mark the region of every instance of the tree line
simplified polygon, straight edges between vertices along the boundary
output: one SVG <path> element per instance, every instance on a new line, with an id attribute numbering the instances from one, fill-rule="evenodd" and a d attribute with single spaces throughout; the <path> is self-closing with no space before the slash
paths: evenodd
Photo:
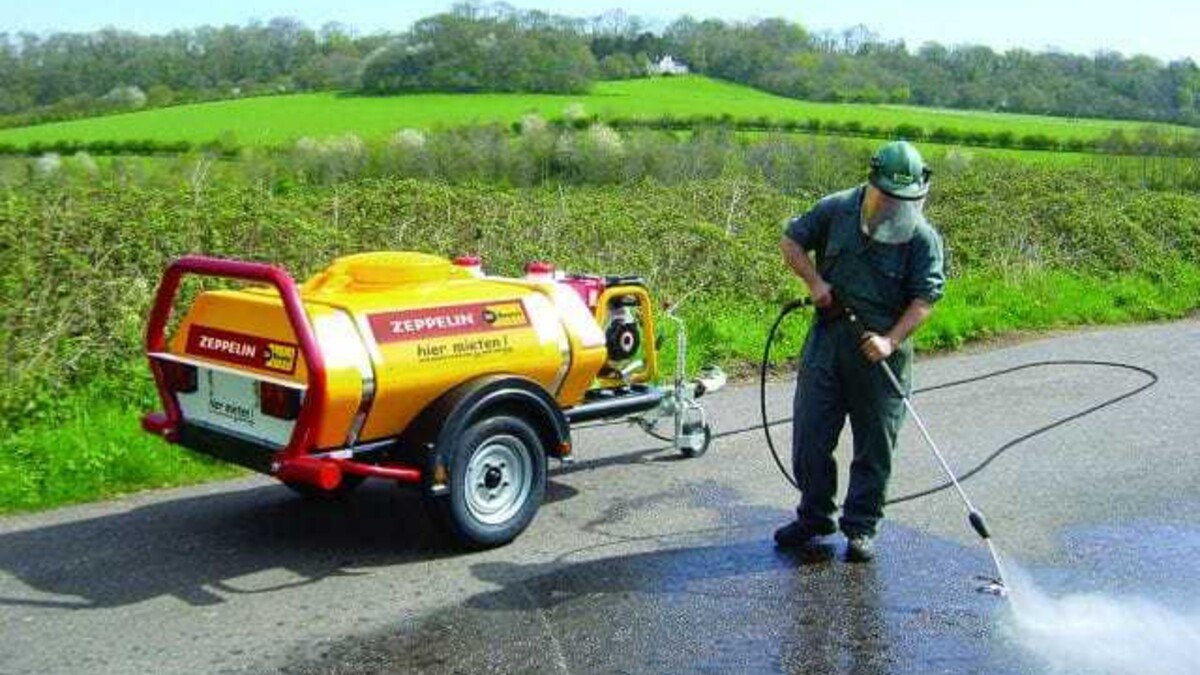
<path id="1" fill-rule="evenodd" d="M 908 123 L 892 126 L 864 123 L 857 120 L 799 119 L 702 114 L 682 116 L 666 115 L 647 117 L 600 117 L 594 114 L 553 117 L 540 122 L 556 132 L 575 131 L 605 134 L 619 144 L 621 138 L 646 132 L 656 132 L 664 139 L 675 139 L 695 134 L 720 133 L 732 136 L 742 132 L 787 136 L 799 134 L 875 139 L 900 139 L 958 146 L 1131 156 L 1193 159 L 1200 156 L 1200 132 L 1168 131 L 1150 125 L 1134 130 L 1113 129 L 1107 135 L 1093 138 L 1061 137 L 1040 133 L 1017 134 L 1009 130 L 965 130 L 942 126 L 931 128 Z M 31 141 L 25 145 L 0 141 L 0 156 L 28 156 L 57 161 L 71 155 L 86 163 L 96 156 L 177 156 L 197 152 L 212 157 L 241 158 L 290 152 L 290 144 L 260 147 L 240 145 L 234 137 L 227 136 L 200 142 L 183 140 L 121 139 Z M 461 127 L 467 133 L 481 131 L 489 146 L 506 136 L 511 140 L 527 136 L 529 116 L 505 126 L 500 124 Z M 398 132 L 392 141 L 402 143 L 425 136 L 425 132 L 410 128 Z M 518 143 L 513 149 L 518 153 L 533 146 Z M 335 143 L 348 137 L 342 136 L 328 139 Z"/>
<path id="2" fill-rule="evenodd" d="M 266 23 L 178 30 L 162 35 L 143 35 L 111 28 L 89 33 L 58 33 L 46 35 L 0 33 L 0 115 L 18 116 L 34 121 L 230 97 L 309 90 L 357 88 L 363 59 L 390 41 L 389 35 L 359 36 L 343 24 L 329 23 L 314 31 L 294 19 L 276 18 Z"/>
<path id="3" fill-rule="evenodd" d="M 204 27 L 149 36 L 109 28 L 91 33 L 58 33 L 45 36 L 0 33 L 0 113 L 9 125 L 136 108 L 246 95 L 333 89 L 383 94 L 419 91 L 518 91 L 572 93 L 584 91 L 596 80 L 647 76 L 650 64 L 668 54 L 699 73 L 745 84 L 790 97 L 824 101 L 890 103 L 1058 115 L 1136 119 L 1200 125 L 1200 69 L 1189 59 L 1164 63 L 1148 56 L 1127 57 L 1109 50 L 1086 55 L 1012 49 L 1001 53 L 977 44 L 951 47 L 929 42 L 913 49 L 902 42 L 883 40 L 860 25 L 840 32 L 810 32 L 798 23 L 782 19 L 733 22 L 684 16 L 660 28 L 618 11 L 583 20 L 498 5 L 459 4 L 447 12 L 421 19 L 404 32 L 361 35 L 335 22 L 314 30 L 290 18 L 242 26 Z"/>
<path id="4" fill-rule="evenodd" d="M 984 45 L 947 46 L 929 42 L 913 50 L 901 41 L 884 41 L 860 25 L 838 33 L 807 34 L 800 25 L 777 19 L 746 23 L 729 23 L 713 20 L 698 21 L 685 17 L 669 25 L 662 36 L 674 53 L 699 71 L 795 98 L 840 102 L 893 103 L 1078 117 L 1098 117 L 1200 124 L 1200 70 L 1189 58 L 1165 64 L 1144 54 L 1127 58 L 1113 51 L 1100 51 L 1090 56 L 1014 49 L 999 53 Z"/>

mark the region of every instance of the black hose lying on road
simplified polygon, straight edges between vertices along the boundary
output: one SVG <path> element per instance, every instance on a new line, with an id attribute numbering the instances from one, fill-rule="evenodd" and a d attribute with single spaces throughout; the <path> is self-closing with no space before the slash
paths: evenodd
<path id="1" fill-rule="evenodd" d="M 1059 427 L 1078 420 L 1136 395 L 1154 386 L 1159 380 L 1159 376 L 1149 369 L 1134 365 L 1111 361 L 1065 359 L 1035 361 L 974 376 L 917 389 L 913 395 L 962 386 L 1026 370 L 1045 367 L 1102 367 L 1134 372 L 1148 378 L 1142 385 L 1009 440 L 957 478 L 962 482 L 976 476 L 995 460 L 1012 448 Z M 766 386 L 771 350 L 781 324 L 788 315 L 812 303 L 805 300 L 786 304 L 769 331 L 760 370 L 760 402 L 761 424 L 733 429 L 713 434 L 712 439 L 735 436 L 762 429 L 766 436 L 768 448 L 781 475 L 799 491 L 796 481 L 785 467 L 774 445 L 770 427 L 792 422 L 792 417 L 768 420 L 766 405 Z M 617 541 L 592 544 L 559 555 L 555 560 L 560 562 L 574 555 L 604 547 L 637 541 L 655 540 L 667 537 L 717 532 L 759 525 L 763 523 L 747 524 L 632 536 L 605 533 Z M 889 505 L 921 499 L 952 487 L 953 483 L 946 481 L 931 487 L 890 499 L 885 503 Z M 576 427 L 588 428 L 628 423 L 628 420 L 615 420 Z M 654 438 L 670 443 L 673 439 L 642 429 Z"/>
<path id="2" fill-rule="evenodd" d="M 1004 376 L 1020 371 L 1049 367 L 1100 367 L 1127 371 L 1145 376 L 1148 380 L 1139 386 L 1072 414 L 1061 418 L 1007 441 L 971 468 L 957 477 L 961 484 L 980 473 L 995 460 L 1012 448 L 1059 427 L 1093 414 L 1134 396 L 1156 385 L 1160 379 L 1156 372 L 1143 367 L 1127 363 L 1099 360 L 1071 359 L 1053 359 L 1036 361 L 913 390 L 913 395 L 958 387 Z M 711 440 L 749 433 L 761 429 L 765 435 L 768 449 L 777 468 L 786 481 L 799 491 L 798 483 L 785 466 L 774 444 L 770 428 L 791 422 L 793 417 L 768 420 L 766 388 L 771 350 L 781 324 L 788 315 L 812 304 L 806 298 L 784 306 L 769 331 L 760 367 L 759 388 L 761 423 L 750 426 L 732 429 L 713 434 Z M 884 505 L 892 505 L 921 499 L 953 487 L 953 483 L 948 480 L 924 489 L 889 499 Z M 575 427 L 581 429 L 626 424 L 628 420 L 621 419 Z M 658 440 L 669 443 L 673 440 L 644 428 L 645 433 Z"/>
<path id="3" fill-rule="evenodd" d="M 1031 362 L 914 390 L 913 395 L 963 386 L 1031 369 L 1049 367 L 1100 367 L 1134 372 L 1146 377 L 1147 381 L 1141 385 L 1070 415 L 1061 418 L 1007 441 L 967 471 L 958 476 L 959 482 L 964 482 L 983 471 L 991 463 L 1012 448 L 1059 427 L 1097 412 L 1136 395 L 1154 386 L 1160 379 L 1155 372 L 1140 366 L 1112 361 L 1073 359 L 1051 359 Z M 791 417 L 768 421 L 766 401 L 766 386 L 771 350 L 781 324 L 788 315 L 810 304 L 806 301 L 797 301 L 784 306 L 771 328 L 768 334 L 760 369 L 760 402 L 761 424 L 722 432 L 713 435 L 713 439 L 751 432 L 761 428 L 765 434 L 768 448 L 779 471 L 792 486 L 799 490 L 798 482 L 786 469 L 774 444 L 770 427 L 791 422 Z M 892 505 L 924 498 L 952 487 L 953 483 L 948 480 L 928 488 L 889 499 L 884 504 Z"/>

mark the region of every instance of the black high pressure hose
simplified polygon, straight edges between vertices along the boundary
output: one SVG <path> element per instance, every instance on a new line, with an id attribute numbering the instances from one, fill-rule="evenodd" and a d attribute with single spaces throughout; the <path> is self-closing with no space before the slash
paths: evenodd
<path id="1" fill-rule="evenodd" d="M 1073 359 L 1055 359 L 1030 362 L 958 380 L 951 381 L 914 390 L 913 395 L 952 388 L 1004 376 L 1015 372 L 1042 367 L 1102 367 L 1134 372 L 1147 377 L 1146 382 L 1121 394 L 1035 429 L 1006 442 L 967 471 L 957 476 L 960 483 L 978 474 L 999 457 L 1012 448 L 1031 439 L 1132 397 L 1154 386 L 1160 378 L 1156 373 L 1144 367 L 1113 361 Z M 770 427 L 791 422 L 792 417 L 768 420 L 766 389 L 771 350 L 780 326 L 787 316 L 800 309 L 812 305 L 811 300 L 806 298 L 785 304 L 768 333 L 760 369 L 760 403 L 761 425 L 730 430 L 715 434 L 713 438 L 742 434 L 761 428 L 765 435 L 768 448 L 780 472 L 791 485 L 799 490 L 797 482 L 785 467 L 773 442 Z M 928 488 L 889 499 L 884 504 L 891 505 L 923 498 L 953 487 L 952 481 L 945 481 Z"/>
<path id="2" fill-rule="evenodd" d="M 787 471 L 773 442 L 770 427 L 776 424 L 782 424 L 790 421 L 794 418 L 785 418 L 772 422 L 768 420 L 766 386 L 772 346 L 780 326 L 788 315 L 804 307 L 811 306 L 812 302 L 810 298 L 802 298 L 785 304 L 769 330 L 765 344 L 760 369 L 759 387 L 760 411 L 763 431 L 766 437 L 767 445 L 774 461 L 780 472 L 789 483 L 799 492 L 800 488 L 795 478 Z"/>
<path id="3" fill-rule="evenodd" d="M 913 394 L 942 390 L 986 380 L 1029 369 L 1054 366 L 1084 366 L 1113 368 L 1141 374 L 1148 379 L 1145 383 L 1128 391 L 1028 432 L 1006 442 L 970 469 L 957 477 L 960 483 L 978 474 L 999 457 L 1012 448 L 1046 432 L 1092 414 L 1138 394 L 1154 386 L 1160 378 L 1153 371 L 1139 366 L 1117 362 L 1093 360 L 1043 360 L 1023 364 L 971 377 L 939 384 L 915 390 Z M 781 475 L 794 487 L 799 490 L 796 480 L 786 469 L 774 445 L 770 427 L 791 422 L 791 417 L 768 420 L 766 403 L 766 385 L 772 347 L 780 326 L 788 315 L 813 303 L 806 298 L 785 304 L 769 331 L 760 368 L 760 402 L 761 424 L 728 430 L 713 434 L 713 439 L 738 435 L 762 429 L 766 437 L 768 448 Z M 607 546 L 634 541 L 657 539 L 661 537 L 736 529 L 745 525 L 635 536 L 611 535 L 617 537 L 617 541 L 593 544 L 561 554 L 557 559 L 561 561 L 572 555 Z M 928 488 L 890 499 L 885 504 L 891 505 L 923 498 L 950 488 L 954 485 L 948 480 Z M 979 578 L 991 583 L 985 588 L 992 593 L 998 585 L 1002 594 L 1003 584 L 1001 579 Z M 626 424 L 629 420 L 615 420 L 577 428 Z M 670 442 L 669 438 L 651 434 L 655 437 Z"/>

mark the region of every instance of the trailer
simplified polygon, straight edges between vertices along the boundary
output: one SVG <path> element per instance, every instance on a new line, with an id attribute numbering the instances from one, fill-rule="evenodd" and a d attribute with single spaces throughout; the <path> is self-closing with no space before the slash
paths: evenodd
<path id="1" fill-rule="evenodd" d="M 711 441 L 711 429 L 698 398 L 725 384 L 720 369 L 706 369 L 693 381 L 683 379 L 687 336 L 674 312 L 657 310 L 645 282 L 639 277 L 561 273 L 546 263 L 529 263 L 523 277 L 490 276 L 476 257 L 447 258 L 415 252 L 389 251 L 347 255 L 301 284 L 275 265 L 197 256 L 182 257 L 166 269 L 149 318 L 145 348 L 163 409 L 143 416 L 143 429 L 175 444 L 272 476 L 308 498 L 345 497 L 368 477 L 419 489 L 434 521 L 465 547 L 484 548 L 507 544 L 530 525 L 545 495 L 548 459 L 573 460 L 572 427 L 604 420 L 627 420 L 655 436 L 666 438 L 688 458 L 703 455 Z M 660 341 L 654 320 L 664 316 L 676 325 L 677 355 L 673 378 L 660 384 Z M 199 292 L 180 312 L 175 307 L 184 277 L 217 277 L 245 284 L 239 287 Z"/>

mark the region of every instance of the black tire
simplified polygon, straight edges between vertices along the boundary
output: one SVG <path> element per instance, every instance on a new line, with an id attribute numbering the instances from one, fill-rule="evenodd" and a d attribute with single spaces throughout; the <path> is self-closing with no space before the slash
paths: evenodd
<path id="1" fill-rule="evenodd" d="M 284 481 L 283 484 L 305 499 L 315 501 L 337 501 L 345 498 L 364 482 L 365 476 L 343 474 L 340 484 L 332 490 L 323 490 L 316 486 L 306 483 Z"/>
<path id="2" fill-rule="evenodd" d="M 511 542 L 532 522 L 544 498 L 546 487 L 546 455 L 538 435 L 526 421 L 513 416 L 498 416 L 473 422 L 454 442 L 451 450 L 449 494 L 433 498 L 429 504 L 431 512 L 439 526 L 465 547 L 473 549 L 493 548 Z"/>
<path id="3" fill-rule="evenodd" d="M 681 454 L 687 458 L 696 458 L 702 456 L 707 452 L 712 440 L 712 431 L 710 425 L 706 424 L 703 426 L 704 440 L 699 449 L 693 449 L 685 446 L 680 448 Z"/>

